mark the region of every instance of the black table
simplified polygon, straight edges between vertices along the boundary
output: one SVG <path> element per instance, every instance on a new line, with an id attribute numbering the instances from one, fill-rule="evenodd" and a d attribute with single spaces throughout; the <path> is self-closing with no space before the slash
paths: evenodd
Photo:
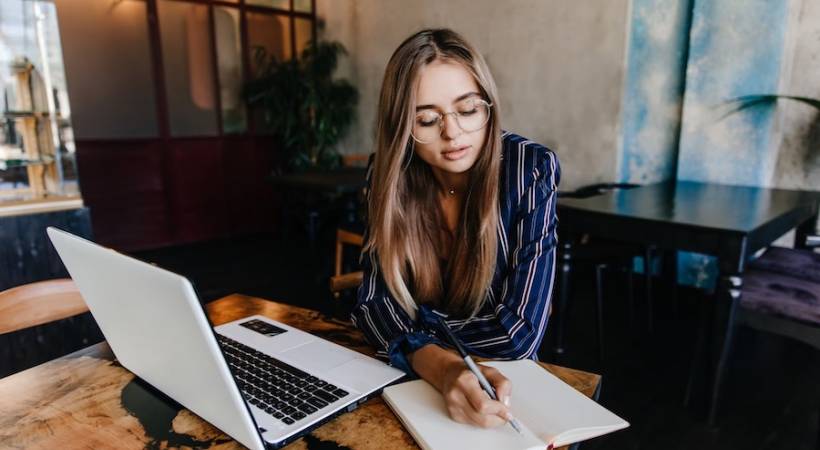
<path id="1" fill-rule="evenodd" d="M 801 246 L 807 234 L 813 233 L 817 221 L 819 192 L 811 192 L 678 181 L 648 185 L 626 190 L 620 190 L 585 199 L 561 198 L 558 203 L 558 214 L 563 232 L 561 238 L 562 258 L 561 262 L 562 286 L 558 309 L 559 315 L 565 311 L 569 294 L 568 285 L 573 263 L 573 245 L 582 234 L 655 247 L 664 250 L 681 250 L 716 256 L 719 272 L 713 305 L 713 346 L 721 352 L 729 318 L 737 305 L 743 283 L 743 272 L 746 264 L 756 251 L 767 246 L 792 229 L 797 228 L 795 246 Z M 711 382 L 710 421 L 713 417 L 722 381 L 715 375 Z M 713 357 L 722 364 L 726 361 L 716 353 Z M 712 373 L 723 374 L 721 366 Z"/>
<path id="2" fill-rule="evenodd" d="M 284 187 L 300 189 L 337 194 L 346 194 L 355 193 L 365 187 L 366 181 L 366 168 L 351 167 L 349 168 L 342 168 L 326 171 L 309 171 L 300 173 L 275 175 L 270 178 L 273 184 Z"/>
<path id="3" fill-rule="evenodd" d="M 289 191 L 292 195 L 287 196 L 285 200 L 291 200 L 291 205 L 285 206 L 286 213 L 295 203 L 302 202 L 307 211 L 307 224 L 306 229 L 309 241 L 312 246 L 316 242 L 320 209 L 328 206 L 328 198 L 339 198 L 343 200 L 344 218 L 344 225 L 356 224 L 358 220 L 358 195 L 366 185 L 366 168 L 352 167 L 323 171 L 308 171 L 300 173 L 275 175 L 270 178 L 273 184 Z"/>

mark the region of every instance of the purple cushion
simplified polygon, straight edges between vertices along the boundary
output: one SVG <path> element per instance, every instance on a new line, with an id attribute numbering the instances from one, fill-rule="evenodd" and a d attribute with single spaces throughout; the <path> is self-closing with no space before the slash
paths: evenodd
<path id="1" fill-rule="evenodd" d="M 814 252 L 810 250 L 796 249 L 777 247 L 770 247 L 763 255 L 749 264 L 749 268 L 759 269 L 810 280 L 820 283 L 820 254 Z"/>
<path id="2" fill-rule="evenodd" d="M 820 326 L 820 282 L 809 280 L 771 271 L 761 270 L 751 267 L 745 272 L 740 306 L 766 314 L 776 315 L 809 324 Z"/>

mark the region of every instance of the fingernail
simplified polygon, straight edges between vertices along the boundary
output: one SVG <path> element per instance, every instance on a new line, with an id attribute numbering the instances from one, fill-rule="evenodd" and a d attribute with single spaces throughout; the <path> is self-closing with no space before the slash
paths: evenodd
<path id="1" fill-rule="evenodd" d="M 506 412 L 505 415 L 505 417 L 508 422 L 511 421 L 512 421 L 513 417 L 511 413 L 510 412 Z"/>
<path id="2" fill-rule="evenodd" d="M 509 407 L 510 405 L 510 397 L 505 395 L 502 401 L 502 402 L 504 405 Z"/>

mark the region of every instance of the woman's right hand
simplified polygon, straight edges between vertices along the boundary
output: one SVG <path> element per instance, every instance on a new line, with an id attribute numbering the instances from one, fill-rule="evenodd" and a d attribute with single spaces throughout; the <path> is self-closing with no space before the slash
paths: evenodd
<path id="1" fill-rule="evenodd" d="M 494 388 L 499 401 L 492 400 L 481 387 L 476 377 L 467 367 L 463 360 L 455 353 L 444 349 L 434 344 L 430 344 L 414 352 L 410 357 L 412 367 L 421 377 L 433 385 L 443 395 L 450 417 L 455 421 L 485 428 L 497 427 L 508 422 L 510 417 L 509 402 L 512 387 L 510 381 L 494 368 L 478 365 L 483 374 Z"/>

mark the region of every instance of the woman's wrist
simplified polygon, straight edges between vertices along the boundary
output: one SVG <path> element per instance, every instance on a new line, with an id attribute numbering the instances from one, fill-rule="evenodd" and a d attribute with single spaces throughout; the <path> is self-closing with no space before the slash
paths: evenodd
<path id="1" fill-rule="evenodd" d="M 428 382 L 438 390 L 442 392 L 445 375 L 455 366 L 464 367 L 464 362 L 458 355 L 435 344 L 428 344 L 412 353 L 407 356 L 413 369 L 420 377 Z"/>

